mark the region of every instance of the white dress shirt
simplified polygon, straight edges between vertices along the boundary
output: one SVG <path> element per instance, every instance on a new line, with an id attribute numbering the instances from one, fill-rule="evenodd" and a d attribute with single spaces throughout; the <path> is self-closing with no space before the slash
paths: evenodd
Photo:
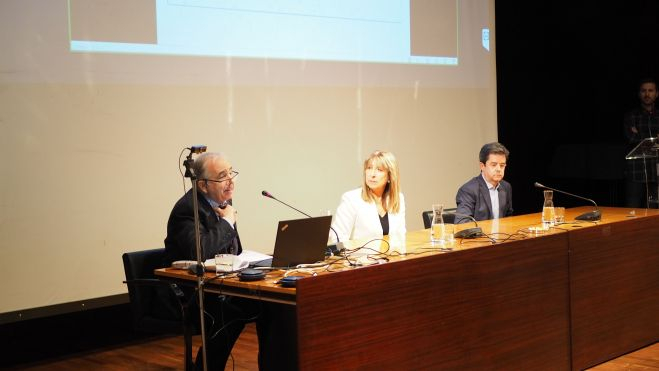
<path id="1" fill-rule="evenodd" d="M 493 219 L 497 219 L 500 217 L 499 214 L 499 195 L 498 191 L 499 189 L 499 185 L 498 183 L 496 187 L 487 181 L 483 175 L 481 174 L 488 188 L 491 201 L 491 205 L 493 217 Z"/>

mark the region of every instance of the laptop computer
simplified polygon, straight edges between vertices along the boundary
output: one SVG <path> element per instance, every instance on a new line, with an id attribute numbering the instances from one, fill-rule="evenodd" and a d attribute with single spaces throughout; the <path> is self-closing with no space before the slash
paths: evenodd
<path id="1" fill-rule="evenodd" d="M 327 243 L 331 224 L 332 216 L 324 216 L 291 220 L 279 221 L 277 231 L 273 255 L 273 259 L 267 259 L 253 264 L 252 267 L 273 267 L 277 268 L 290 267 L 294 267 L 299 264 L 309 264 L 324 260 L 328 247 Z"/>

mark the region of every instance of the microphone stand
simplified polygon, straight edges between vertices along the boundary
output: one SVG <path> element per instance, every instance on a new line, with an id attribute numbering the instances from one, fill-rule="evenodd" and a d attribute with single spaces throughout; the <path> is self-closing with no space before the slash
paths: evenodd
<path id="1" fill-rule="evenodd" d="M 204 309 L 204 293 L 203 289 L 204 281 L 204 267 L 201 262 L 202 257 L 200 237 L 200 230 L 199 209 L 196 183 L 198 178 L 191 169 L 193 162 L 192 155 L 195 153 L 205 152 L 205 146 L 202 150 L 192 146 L 190 154 L 186 158 L 184 165 L 186 169 L 185 176 L 191 179 L 192 187 L 193 208 L 194 220 L 195 243 L 196 249 L 197 263 L 194 272 L 197 277 L 197 292 L 200 320 L 202 347 L 202 354 L 203 370 L 207 371 L 207 354 L 206 337 Z"/>
<path id="2" fill-rule="evenodd" d="M 262 191 L 262 195 L 269 198 L 273 199 L 298 212 L 304 215 L 309 218 L 312 218 L 312 216 L 288 204 L 276 198 L 270 194 L 265 191 Z"/>
<path id="3" fill-rule="evenodd" d="M 597 221 L 601 220 L 601 212 L 598 206 L 594 200 L 590 199 L 567 192 L 563 191 L 553 188 L 545 186 L 535 181 L 534 185 L 536 188 L 545 189 L 564 194 L 570 196 L 588 201 L 595 206 L 595 210 L 578 215 L 575 219 L 576 220 L 593 221 Z"/>
<path id="4" fill-rule="evenodd" d="M 270 198 L 277 201 L 286 206 L 312 219 L 312 216 L 278 199 L 268 192 L 264 190 L 260 193 L 265 197 Z M 338 255 L 344 248 L 339 248 L 340 240 L 338 234 L 334 228 L 330 226 L 330 230 L 335 234 L 337 241 L 335 245 L 329 247 L 330 253 L 332 255 Z"/>

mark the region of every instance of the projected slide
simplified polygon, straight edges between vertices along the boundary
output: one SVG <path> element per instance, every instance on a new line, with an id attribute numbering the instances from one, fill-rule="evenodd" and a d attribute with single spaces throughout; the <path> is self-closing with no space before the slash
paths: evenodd
<path id="1" fill-rule="evenodd" d="M 138 0 L 130 1 L 70 0 L 70 51 L 90 52 L 156 54 L 339 61 L 442 65 L 457 65 L 459 60 L 458 39 L 458 0 L 315 0 L 303 1 L 281 0 L 274 1 L 246 0 Z"/>

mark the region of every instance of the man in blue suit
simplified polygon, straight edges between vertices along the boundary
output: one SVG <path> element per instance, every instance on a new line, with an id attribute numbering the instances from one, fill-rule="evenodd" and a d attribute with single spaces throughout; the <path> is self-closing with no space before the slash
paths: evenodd
<path id="1" fill-rule="evenodd" d="M 493 142 L 484 145 L 481 149 L 479 155 L 481 174 L 473 178 L 459 188 L 456 196 L 457 214 L 471 215 L 476 221 L 501 218 L 512 215 L 513 211 L 512 204 L 512 189 L 511 184 L 503 180 L 509 152 L 503 145 L 497 142 Z M 456 223 L 470 222 L 468 218 L 456 218 Z"/>

